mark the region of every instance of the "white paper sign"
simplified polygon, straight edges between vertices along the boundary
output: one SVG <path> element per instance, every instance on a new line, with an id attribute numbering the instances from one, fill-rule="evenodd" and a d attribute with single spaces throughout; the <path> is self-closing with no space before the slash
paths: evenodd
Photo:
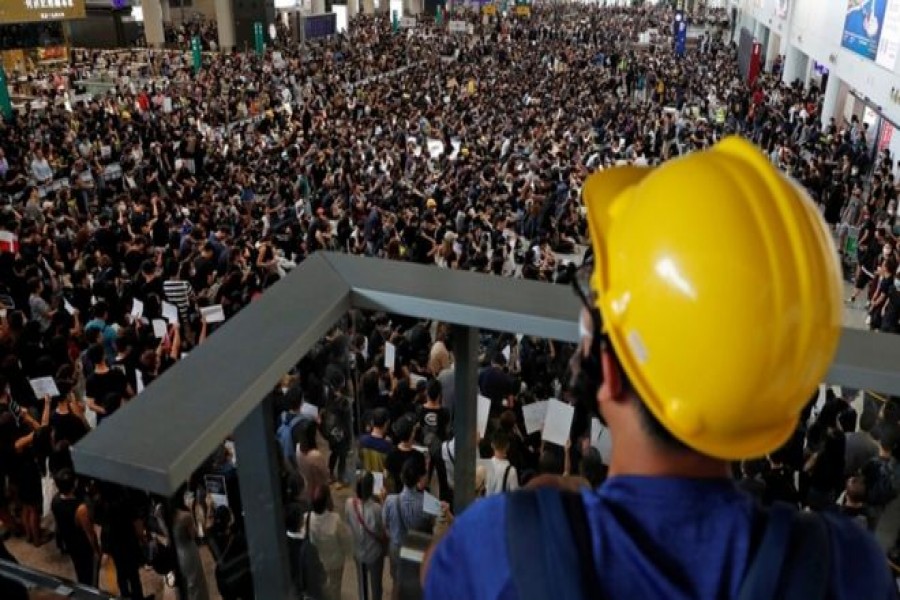
<path id="1" fill-rule="evenodd" d="M 384 364 L 385 368 L 392 370 L 395 368 L 396 356 L 396 349 L 394 345 L 390 342 L 386 342 L 385 347 Z"/>
<path id="2" fill-rule="evenodd" d="M 222 305 L 211 305 L 213 306 L 203 307 L 200 310 L 207 323 L 216 323 L 223 322 L 225 319 L 224 311 Z"/>
<path id="3" fill-rule="evenodd" d="M 168 327 L 166 321 L 162 319 L 155 319 L 152 321 L 152 325 L 155 337 L 162 338 L 166 336 Z"/>
<path id="4" fill-rule="evenodd" d="M 46 396 L 55 397 L 61 395 L 52 377 L 43 377 L 41 378 L 31 379 L 30 384 L 37 398 L 40 399 Z"/>
<path id="5" fill-rule="evenodd" d="M 439 500 L 427 491 L 424 492 L 423 513 L 438 517 L 441 513 L 441 508 Z"/>
<path id="6" fill-rule="evenodd" d="M 132 302 L 131 316 L 136 320 L 141 318 L 143 314 L 143 302 L 135 298 Z"/>
<path id="7" fill-rule="evenodd" d="M 611 434 L 608 428 L 603 426 L 599 419 L 593 418 L 591 424 L 591 446 L 595 448 L 599 451 L 602 460 L 604 464 L 608 465 L 610 464 L 612 449 L 612 441 Z"/>
<path id="8" fill-rule="evenodd" d="M 542 437 L 543 440 L 563 446 L 569 438 L 574 412 L 574 407 L 554 399 L 549 399 Z"/>
<path id="9" fill-rule="evenodd" d="M 144 390 L 144 384 L 143 377 L 141 372 L 138 368 L 135 372 L 136 386 L 136 393 L 139 394 Z"/>
<path id="10" fill-rule="evenodd" d="M 502 354 L 507 362 L 508 363 L 510 359 L 511 354 L 511 350 L 509 346 L 508 345 L 503 348 L 502 353 Z"/>
<path id="11" fill-rule="evenodd" d="M 383 492 L 384 488 L 384 474 L 379 472 L 372 473 L 374 481 L 373 492 L 375 495 L 379 495 Z"/>
<path id="12" fill-rule="evenodd" d="M 543 429 L 548 406 L 548 401 L 540 401 L 531 404 L 523 405 L 522 410 L 527 434 L 531 434 Z"/>
<path id="13" fill-rule="evenodd" d="M 68 300 L 64 300 L 64 308 L 68 314 L 73 315 L 75 314 L 76 310 L 69 302 Z"/>
<path id="14" fill-rule="evenodd" d="M 300 410 L 300 414 L 316 419 L 318 416 L 319 410 L 317 406 L 313 404 L 306 402 L 302 402 Z"/>
<path id="15" fill-rule="evenodd" d="M 162 316 L 172 324 L 179 322 L 179 314 L 177 306 L 173 304 L 164 301 L 162 304 Z"/>
<path id="16" fill-rule="evenodd" d="M 484 437 L 486 433 L 486 430 L 489 418 L 491 403 L 490 399 L 479 394 L 477 397 L 477 425 L 480 439 Z"/>

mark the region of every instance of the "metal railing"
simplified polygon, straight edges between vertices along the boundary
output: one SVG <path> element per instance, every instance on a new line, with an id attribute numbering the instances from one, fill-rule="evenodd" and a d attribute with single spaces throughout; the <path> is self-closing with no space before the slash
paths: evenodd
<path id="1" fill-rule="evenodd" d="M 567 286 L 329 253 L 317 253 L 232 319 L 203 344 L 72 449 L 77 472 L 170 497 L 228 435 L 234 433 L 247 534 L 257 598 L 290 598 L 289 577 L 271 403 L 263 400 L 278 382 L 350 308 L 383 311 L 412 317 L 435 319 L 454 325 L 455 383 L 456 394 L 454 426 L 456 432 L 455 513 L 459 513 L 473 500 L 476 457 L 476 407 L 479 329 L 510 332 L 568 342 L 578 341 L 577 316 L 581 305 Z M 900 394 L 900 337 L 846 329 L 827 382 L 890 394 Z"/>
<path id="2" fill-rule="evenodd" d="M 77 600 L 116 600 L 117 596 L 111 595 L 92 587 L 87 586 L 33 569 L 24 565 L 0 559 L 0 577 L 16 581 L 28 588 L 44 590 L 56 595 L 56 597 Z"/>

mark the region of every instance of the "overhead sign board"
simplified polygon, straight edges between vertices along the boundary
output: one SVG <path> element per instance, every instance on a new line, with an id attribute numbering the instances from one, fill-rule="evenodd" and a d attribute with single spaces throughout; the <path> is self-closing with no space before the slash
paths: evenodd
<path id="1" fill-rule="evenodd" d="M 85 0 L 0 0 L 0 24 L 58 21 L 84 18 L 86 14 L 85 7 Z"/>

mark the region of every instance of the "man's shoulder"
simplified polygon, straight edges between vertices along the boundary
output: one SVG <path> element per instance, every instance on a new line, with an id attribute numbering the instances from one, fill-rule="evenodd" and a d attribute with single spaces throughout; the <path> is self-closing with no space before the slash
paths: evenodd
<path id="1" fill-rule="evenodd" d="M 447 535 L 440 541 L 430 562 L 425 587 L 426 597 L 433 600 L 438 599 L 472 598 L 496 600 L 502 598 L 514 598 L 507 556 L 506 531 L 505 523 L 506 511 L 505 495 L 497 495 L 478 500 L 467 508 L 465 512 L 457 518 Z M 492 565 L 490 569 L 483 568 L 487 564 Z"/>
<path id="2" fill-rule="evenodd" d="M 832 584 L 837 598 L 895 598 L 894 582 L 885 555 L 873 536 L 856 522 L 838 513 L 824 512 L 820 515 L 828 529 L 831 577 Z"/>

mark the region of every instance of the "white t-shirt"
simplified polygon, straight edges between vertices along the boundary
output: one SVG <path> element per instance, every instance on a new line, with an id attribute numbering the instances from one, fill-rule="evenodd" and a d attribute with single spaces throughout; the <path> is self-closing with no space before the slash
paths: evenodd
<path id="1" fill-rule="evenodd" d="M 499 459 L 495 457 L 490 459 L 490 465 L 487 469 L 486 486 L 486 496 L 502 493 L 506 491 L 513 491 L 519 488 L 517 473 L 516 469 L 512 467 L 507 459 Z M 504 478 L 507 468 L 509 468 L 509 473 L 506 479 L 506 486 L 504 489 Z"/>

